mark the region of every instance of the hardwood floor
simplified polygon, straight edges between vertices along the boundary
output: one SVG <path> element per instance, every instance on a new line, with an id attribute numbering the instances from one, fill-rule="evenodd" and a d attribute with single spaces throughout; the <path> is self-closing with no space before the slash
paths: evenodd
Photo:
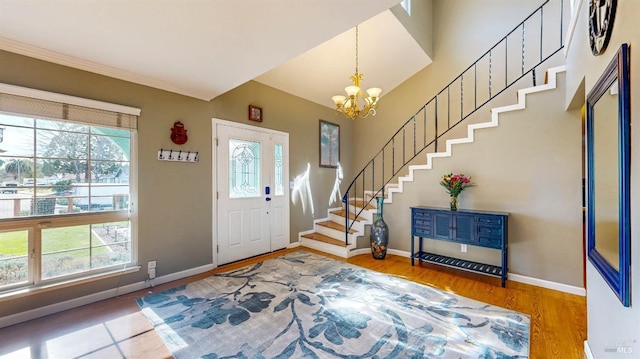
<path id="1" fill-rule="evenodd" d="M 214 273 L 233 269 L 300 249 L 285 250 L 223 266 L 213 271 L 63 312 L 16 325 L 0 329 L 0 358 L 110 358 L 171 358 L 170 354 L 135 302 L 135 298 L 209 276 Z M 481 301 L 527 314 L 531 317 L 530 340 L 530 358 L 558 359 L 584 358 L 583 343 L 586 338 L 586 298 L 520 283 L 508 281 L 506 289 L 501 287 L 499 279 L 422 263 L 412 267 L 408 258 L 390 255 L 384 260 L 375 260 L 369 254 L 356 256 L 347 260 L 327 255 L 332 258 L 393 275 Z M 326 254 L 303 248 L 311 252 Z"/>

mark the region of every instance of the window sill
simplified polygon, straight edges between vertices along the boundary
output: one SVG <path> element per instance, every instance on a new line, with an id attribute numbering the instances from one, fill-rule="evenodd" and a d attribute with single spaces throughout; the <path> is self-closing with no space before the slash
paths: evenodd
<path id="1" fill-rule="evenodd" d="M 0 293 L 0 302 L 12 300 L 32 295 L 44 293 L 50 291 L 57 290 L 65 288 L 95 281 L 137 272 L 141 269 L 140 265 L 134 266 L 123 269 L 110 271 L 79 278 L 76 278 L 60 282 L 12 290 L 4 293 Z"/>

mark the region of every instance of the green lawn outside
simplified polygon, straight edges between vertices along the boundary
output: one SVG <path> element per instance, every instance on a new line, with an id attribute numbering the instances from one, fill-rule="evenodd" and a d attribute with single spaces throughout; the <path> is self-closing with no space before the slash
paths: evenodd
<path id="1" fill-rule="evenodd" d="M 28 248 L 28 230 L 19 230 L 21 231 L 6 232 L 0 233 L 0 256 L 11 256 L 26 255 Z"/>
<path id="2" fill-rule="evenodd" d="M 97 224 L 93 225 L 94 234 L 90 237 L 91 225 L 83 225 L 58 228 L 42 229 L 42 250 L 41 275 L 44 279 L 56 277 L 127 262 L 130 258 L 130 243 L 114 243 L 113 235 L 118 227 L 126 226 L 128 222 L 115 222 L 113 223 Z M 4 285 L 19 283 L 27 280 L 28 252 L 28 230 L 17 230 L 9 232 L 0 233 L 0 288 Z M 89 238 L 92 238 L 93 249 L 89 249 Z M 103 242 L 98 235 L 99 232 L 107 242 Z M 116 235 L 115 240 L 119 240 Z"/>
<path id="3" fill-rule="evenodd" d="M 42 249 L 43 253 L 49 253 L 64 250 L 87 248 L 89 244 L 88 241 L 89 237 L 90 225 L 75 226 L 59 228 L 47 229 L 42 230 Z M 0 233 L 0 256 L 13 256 L 26 255 L 28 250 L 28 234 L 27 230 L 19 230 L 21 231 L 6 232 Z M 109 252 L 106 247 L 94 248 L 94 253 Z M 93 246 L 98 246 L 103 243 L 94 235 Z"/>

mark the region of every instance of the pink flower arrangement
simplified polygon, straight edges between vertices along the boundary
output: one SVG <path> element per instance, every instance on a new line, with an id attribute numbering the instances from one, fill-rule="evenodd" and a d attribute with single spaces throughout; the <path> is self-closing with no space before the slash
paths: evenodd
<path id="1" fill-rule="evenodd" d="M 444 187 L 449 195 L 453 197 L 457 197 L 465 188 L 475 186 L 475 184 L 471 182 L 471 177 L 466 176 L 463 174 L 458 174 L 448 173 L 450 174 L 445 174 L 439 184 Z"/>

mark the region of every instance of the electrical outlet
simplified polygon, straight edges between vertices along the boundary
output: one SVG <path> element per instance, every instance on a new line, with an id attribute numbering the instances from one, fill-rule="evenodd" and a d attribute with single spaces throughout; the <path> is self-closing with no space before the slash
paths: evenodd
<path id="1" fill-rule="evenodd" d="M 156 276 L 156 268 L 157 264 L 156 260 L 153 260 L 148 262 L 148 278 L 150 279 L 154 279 Z"/>
<path id="2" fill-rule="evenodd" d="M 465 244 L 461 244 L 461 249 L 460 247 L 461 252 L 466 253 L 467 251 L 467 245 Z"/>

